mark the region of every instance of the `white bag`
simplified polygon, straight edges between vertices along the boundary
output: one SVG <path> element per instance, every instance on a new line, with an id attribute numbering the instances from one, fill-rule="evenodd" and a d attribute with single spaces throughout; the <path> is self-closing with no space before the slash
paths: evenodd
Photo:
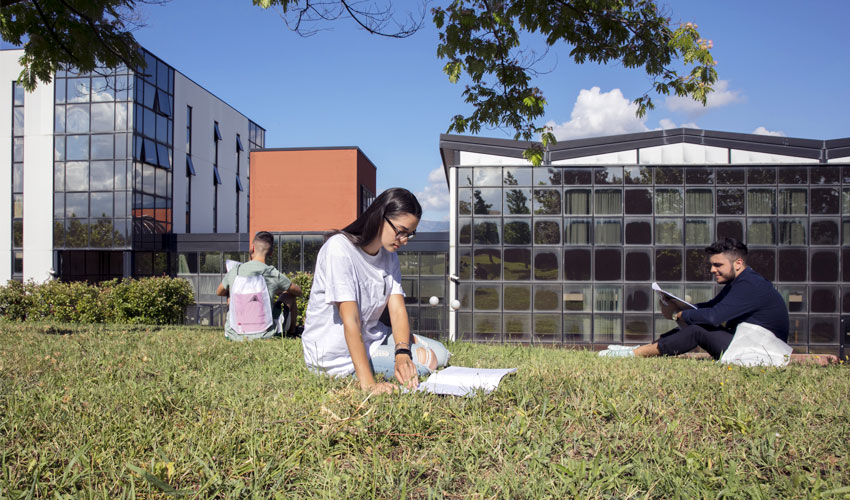
<path id="1" fill-rule="evenodd" d="M 249 276 L 240 276 L 237 266 L 236 276 L 230 290 L 229 325 L 239 335 L 265 333 L 274 323 L 269 292 L 264 277 L 260 274 Z"/>
<path id="2" fill-rule="evenodd" d="M 730 345 L 720 358 L 720 362 L 726 364 L 734 364 L 742 366 L 787 366 L 793 349 L 764 327 L 744 322 L 738 325 Z"/>

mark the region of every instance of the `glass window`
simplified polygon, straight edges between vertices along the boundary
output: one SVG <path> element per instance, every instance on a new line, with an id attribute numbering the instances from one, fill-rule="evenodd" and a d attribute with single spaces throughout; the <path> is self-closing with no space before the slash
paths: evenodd
<path id="1" fill-rule="evenodd" d="M 564 213 L 568 215 L 589 215 L 591 212 L 591 204 L 590 189 L 564 189 Z"/>
<path id="2" fill-rule="evenodd" d="M 459 187 L 469 187 L 473 185 L 472 181 L 473 175 L 473 168 L 457 168 L 458 184 Z"/>
<path id="3" fill-rule="evenodd" d="M 621 299 L 622 295 L 622 287 L 620 286 L 598 285 L 594 287 L 594 311 L 613 312 L 618 312 L 622 311 L 622 303 Z"/>
<path id="4" fill-rule="evenodd" d="M 590 312 L 593 307 L 592 295 L 593 287 L 589 285 L 564 285 L 564 311 L 575 312 Z"/>
<path id="5" fill-rule="evenodd" d="M 92 217 L 112 217 L 113 207 L 113 192 L 108 192 L 106 193 L 92 193 L 90 200 L 90 212 Z M 72 197 L 76 195 L 68 195 Z"/>
<path id="6" fill-rule="evenodd" d="M 839 224 L 837 220 L 831 219 L 811 219 L 811 245 L 839 245 Z"/>
<path id="7" fill-rule="evenodd" d="M 91 105 L 91 132 L 109 132 L 115 130 L 115 107 L 113 103 L 99 103 Z M 69 106 L 69 108 L 75 107 L 77 106 Z M 77 130 L 83 132 L 87 130 Z"/>
<path id="8" fill-rule="evenodd" d="M 658 185 L 681 185 L 683 182 L 683 171 L 681 167 L 657 167 L 655 174 L 655 183 Z"/>
<path id="9" fill-rule="evenodd" d="M 779 184 L 808 184 L 808 168 L 804 167 L 780 167 L 778 170 L 778 180 Z"/>
<path id="10" fill-rule="evenodd" d="M 744 234 L 743 219 L 718 219 L 716 229 L 716 237 L 718 240 L 728 238 L 733 238 L 744 242 Z"/>
<path id="11" fill-rule="evenodd" d="M 458 215 L 472 215 L 472 189 L 458 189 Z"/>
<path id="12" fill-rule="evenodd" d="M 714 184 L 714 169 L 712 168 L 689 167 L 685 169 L 685 176 L 686 184 L 690 185 L 701 184 Z"/>
<path id="13" fill-rule="evenodd" d="M 532 169 L 533 179 L 534 185 L 540 186 L 545 185 L 560 186 L 562 182 L 562 178 L 561 169 L 557 168 L 549 168 L 537 167 Z"/>
<path id="14" fill-rule="evenodd" d="M 500 229 L 500 223 L 501 219 L 476 219 L 474 225 L 474 242 L 477 244 L 499 244 L 501 240 Z"/>
<path id="15" fill-rule="evenodd" d="M 586 314 L 563 314 L 563 334 L 564 342 L 575 343 L 590 343 L 593 329 L 591 316 Z"/>
<path id="16" fill-rule="evenodd" d="M 747 180 L 749 184 L 776 184 L 776 167 L 751 167 L 747 169 Z"/>
<path id="17" fill-rule="evenodd" d="M 502 186 L 502 181 L 501 168 L 497 167 L 478 167 L 474 169 L 474 177 L 473 181 L 475 186 Z"/>
<path id="18" fill-rule="evenodd" d="M 810 304 L 811 312 L 816 313 L 834 313 L 838 312 L 838 288 L 834 286 L 810 286 Z"/>
<path id="19" fill-rule="evenodd" d="M 505 335 L 504 342 L 529 342 L 531 339 L 531 315 L 527 314 L 505 314 L 503 317 L 504 324 L 503 331 Z"/>
<path id="20" fill-rule="evenodd" d="M 651 265 L 652 257 L 652 253 L 650 249 L 631 249 L 626 250 L 625 261 L 625 281 L 650 281 L 652 278 L 652 269 Z"/>
<path id="21" fill-rule="evenodd" d="M 805 285 L 786 285 L 782 286 L 778 286 L 777 289 L 785 301 L 788 308 L 789 313 L 803 313 L 807 312 L 807 291 Z"/>
<path id="22" fill-rule="evenodd" d="M 74 135 L 72 136 L 66 136 L 66 160 L 89 160 L 89 135 Z"/>
<path id="23" fill-rule="evenodd" d="M 561 289 L 561 285 L 536 284 L 534 287 L 534 302 L 533 306 L 535 311 L 555 311 L 560 312 Z"/>
<path id="24" fill-rule="evenodd" d="M 556 245 L 561 243 L 560 237 L 561 233 L 561 225 L 559 220 L 544 220 L 536 219 L 534 222 L 534 244 L 552 245 Z"/>
<path id="25" fill-rule="evenodd" d="M 121 191 L 114 191 L 114 217 L 128 217 L 127 206 L 127 192 Z"/>
<path id="26" fill-rule="evenodd" d="M 591 227 L 591 223 L 590 219 L 582 219 L 568 218 L 564 220 L 564 244 L 576 245 L 590 244 Z"/>
<path id="27" fill-rule="evenodd" d="M 500 286 L 496 285 L 474 285 L 474 310 L 483 310 L 494 311 L 500 309 Z"/>
<path id="28" fill-rule="evenodd" d="M 90 80 L 87 78 L 71 78 L 67 80 L 67 96 L 66 101 L 70 103 L 85 103 L 89 102 L 90 88 Z"/>
<path id="29" fill-rule="evenodd" d="M 65 247 L 76 248 L 83 248 L 88 246 L 89 242 L 89 225 L 85 219 L 72 219 L 66 221 L 65 242 Z"/>
<path id="30" fill-rule="evenodd" d="M 504 170 L 504 177 L 503 181 L 505 186 L 528 186 L 532 185 L 532 173 L 530 168 L 517 167 L 513 168 L 507 166 Z"/>
<path id="31" fill-rule="evenodd" d="M 807 237 L 807 220 L 804 218 L 791 219 L 785 218 L 779 218 L 779 245 L 806 245 L 808 240 Z"/>
<path id="32" fill-rule="evenodd" d="M 15 248 L 21 248 L 23 245 L 23 220 L 12 220 L 12 226 L 13 230 L 12 247 Z"/>
<path id="33" fill-rule="evenodd" d="M 65 138 L 61 136 L 54 136 L 54 160 L 59 161 L 65 161 Z"/>
<path id="34" fill-rule="evenodd" d="M 595 263 L 594 269 L 595 271 L 594 276 L 596 281 L 617 281 L 622 279 L 622 249 L 618 248 L 597 248 L 594 253 Z"/>
<path id="35" fill-rule="evenodd" d="M 144 135 L 151 139 L 156 139 L 156 130 L 157 126 L 156 117 L 155 113 L 150 109 L 144 108 L 143 112 L 144 130 Z"/>
<path id="36" fill-rule="evenodd" d="M 625 224 L 625 243 L 628 245 L 652 245 L 652 221 L 649 219 L 633 219 L 627 218 Z"/>
<path id="37" fill-rule="evenodd" d="M 297 235 L 279 235 L 278 245 L 280 249 L 280 271 L 286 273 L 297 272 L 301 271 L 301 237 Z M 410 254 L 399 254 L 399 258 L 403 255 L 407 256 Z"/>
<path id="38" fill-rule="evenodd" d="M 839 341 L 839 318 L 830 316 L 826 317 L 813 317 L 809 317 L 810 327 L 810 343 L 815 344 L 837 344 Z"/>
<path id="39" fill-rule="evenodd" d="M 504 309 L 506 310 L 527 311 L 531 309 L 531 285 L 504 285 L 503 295 L 504 299 Z"/>
<path id="40" fill-rule="evenodd" d="M 90 130 L 90 113 L 88 104 L 80 104 L 76 105 L 68 105 L 66 113 L 66 131 L 71 134 L 76 133 L 88 133 Z"/>
<path id="41" fill-rule="evenodd" d="M 655 192 L 655 202 L 656 214 L 681 214 L 683 210 L 683 203 L 682 188 L 657 188 Z"/>
<path id="42" fill-rule="evenodd" d="M 560 258 L 560 251 L 557 249 L 545 250 L 534 250 L 534 280 L 559 280 Z"/>
<path id="43" fill-rule="evenodd" d="M 504 189 L 504 199 L 505 215 L 527 215 L 531 214 L 531 200 L 532 198 L 531 189 L 516 188 Z"/>
<path id="44" fill-rule="evenodd" d="M 475 248 L 474 255 L 473 275 L 475 280 L 500 280 L 502 275 L 501 270 L 501 250 L 490 248 Z"/>
<path id="45" fill-rule="evenodd" d="M 640 184 L 652 184 L 652 168 L 644 166 L 626 166 L 624 169 L 624 176 L 625 184 L 629 185 Z"/>
<path id="46" fill-rule="evenodd" d="M 594 316 L 594 326 L 593 341 L 596 343 L 609 343 L 613 342 L 622 343 L 622 317 L 618 315 L 603 314 Z"/>
<path id="47" fill-rule="evenodd" d="M 160 115 L 156 115 L 156 140 L 163 143 L 167 143 L 170 135 L 169 132 L 169 121 L 167 117 Z"/>
<path id="48" fill-rule="evenodd" d="M 70 161 L 65 163 L 66 170 L 65 174 L 66 186 L 66 191 L 87 191 L 89 188 L 89 162 L 85 161 Z"/>
<path id="49" fill-rule="evenodd" d="M 682 220 L 678 218 L 657 218 L 655 227 L 656 245 L 682 245 Z"/>
<path id="50" fill-rule="evenodd" d="M 742 215 L 746 212 L 744 208 L 745 204 L 744 188 L 726 188 L 724 189 L 717 189 L 717 213 L 724 215 Z"/>
<path id="51" fill-rule="evenodd" d="M 811 184 L 835 184 L 840 183 L 841 177 L 841 171 L 839 167 L 833 166 L 820 166 L 811 168 Z"/>
<path id="52" fill-rule="evenodd" d="M 749 218 L 747 230 L 747 243 L 750 245 L 776 245 L 775 223 L 774 219 L 760 218 Z"/>
<path id="53" fill-rule="evenodd" d="M 65 133 L 66 127 L 66 110 L 65 106 L 57 105 L 54 110 L 54 133 Z"/>
<path id="54" fill-rule="evenodd" d="M 686 266 L 686 281 L 710 281 L 712 277 L 707 257 L 703 249 L 688 249 L 685 254 Z"/>
<path id="55" fill-rule="evenodd" d="M 501 189 L 488 189 L 475 189 L 473 192 L 473 213 L 477 215 L 496 215 L 501 214 Z"/>
<path id="56" fill-rule="evenodd" d="M 305 235 L 303 238 L 303 260 L 304 258 L 303 270 L 307 272 L 314 272 L 317 255 L 324 241 L 323 235 Z"/>
<path id="57" fill-rule="evenodd" d="M 621 189 L 597 189 L 595 192 L 594 202 L 595 212 L 598 215 L 615 215 L 623 213 L 622 207 L 623 203 L 623 194 Z"/>
<path id="58" fill-rule="evenodd" d="M 702 215 L 713 215 L 714 211 L 713 203 L 714 193 L 712 189 L 699 189 L 687 188 L 685 197 L 687 214 Z"/>
<path id="59" fill-rule="evenodd" d="M 717 184 L 721 185 L 740 184 L 745 184 L 745 169 L 740 167 L 734 167 L 730 168 L 717 168 Z"/>
<path id="60" fill-rule="evenodd" d="M 686 220 L 685 233 L 685 245 L 709 245 L 714 241 L 713 236 L 713 228 L 714 224 L 712 219 L 700 219 L 688 218 Z"/>
<path id="61" fill-rule="evenodd" d="M 603 219 L 597 218 L 595 219 L 594 236 L 594 242 L 598 245 L 617 245 L 622 244 L 622 219 Z"/>
<path id="62" fill-rule="evenodd" d="M 803 282 L 807 280 L 807 270 L 808 258 L 806 249 L 780 249 L 778 252 L 778 281 L 785 282 Z"/>
<path id="63" fill-rule="evenodd" d="M 839 281 L 840 276 L 839 271 L 839 256 L 838 251 L 834 250 L 820 249 L 816 250 L 812 249 L 810 257 L 811 281 L 818 282 L 834 282 Z"/>
<path id="64" fill-rule="evenodd" d="M 504 221 L 504 245 L 527 245 L 531 244 L 531 219 L 514 219 Z"/>
<path id="65" fill-rule="evenodd" d="M 591 277 L 591 253 L 590 249 L 568 249 L 564 251 L 564 281 L 590 281 Z"/>
<path id="66" fill-rule="evenodd" d="M 473 341 L 478 342 L 501 342 L 501 335 L 500 333 L 502 321 L 501 314 L 482 313 L 473 315 Z"/>
<path id="67" fill-rule="evenodd" d="M 527 248 L 506 248 L 504 251 L 504 279 L 512 281 L 531 280 L 531 250 Z"/>
<path id="68" fill-rule="evenodd" d="M 170 169 L 171 167 L 170 155 L 170 151 L 168 147 L 163 144 L 157 144 L 158 160 L 158 165 L 163 168 Z"/>
<path id="69" fill-rule="evenodd" d="M 652 191 L 650 187 L 646 189 L 627 189 L 625 192 L 625 213 L 628 215 L 648 215 L 652 214 Z"/>
<path id="70" fill-rule="evenodd" d="M 91 136 L 91 158 L 95 160 L 113 159 L 114 155 L 113 147 L 114 145 L 114 140 L 112 134 L 99 134 Z"/>
<path id="71" fill-rule="evenodd" d="M 623 167 L 617 166 L 610 167 L 600 167 L 594 168 L 594 178 L 596 184 L 623 184 Z"/>
<path id="72" fill-rule="evenodd" d="M 655 294 L 649 285 L 625 285 L 625 297 L 624 306 L 626 311 L 634 311 L 639 312 L 652 311 L 653 302 Z M 628 272 L 628 262 L 627 264 L 627 274 Z"/>
<path id="73" fill-rule="evenodd" d="M 445 279 L 424 279 L 420 279 L 420 293 L 419 295 L 421 304 L 429 304 L 430 297 L 436 296 L 441 303 L 445 304 Z"/>
<path id="74" fill-rule="evenodd" d="M 409 275 L 418 276 L 419 272 L 419 252 L 409 252 L 405 251 L 403 252 L 398 252 L 398 256 L 400 264 L 401 273 L 404 275 Z"/>
<path id="75" fill-rule="evenodd" d="M 20 193 L 18 192 L 23 192 L 23 163 L 13 163 L 13 192 Z"/>
<path id="76" fill-rule="evenodd" d="M 662 282 L 665 281 L 682 281 L 682 251 L 679 249 L 655 249 L 655 271 L 656 281 Z"/>
<path id="77" fill-rule="evenodd" d="M 623 321 L 625 321 L 623 330 L 624 336 L 624 341 L 628 343 L 648 343 L 652 341 L 653 327 L 652 315 L 626 315 Z"/>
<path id="78" fill-rule="evenodd" d="M 220 252 L 200 252 L 200 274 L 221 274 L 222 270 L 222 258 Z"/>
<path id="79" fill-rule="evenodd" d="M 404 300 L 405 304 L 416 304 L 418 301 L 417 297 L 419 297 L 418 286 L 418 278 L 409 278 L 403 277 L 401 281 L 402 288 L 405 295 Z"/>
<path id="80" fill-rule="evenodd" d="M 64 175 L 65 171 L 65 163 L 55 162 L 54 165 L 54 191 L 64 191 L 65 187 Z"/>
<path id="81" fill-rule="evenodd" d="M 750 215 L 771 215 L 776 214 L 775 198 L 776 194 L 776 190 L 772 188 L 748 188 L 747 206 L 748 208 L 747 213 Z"/>
<path id="82" fill-rule="evenodd" d="M 423 252 L 420 257 L 421 263 L 421 274 L 424 276 L 445 276 L 447 271 L 447 257 L 445 252 Z"/>
<path id="83" fill-rule="evenodd" d="M 747 265 L 753 268 L 758 273 L 766 279 L 770 281 L 775 281 L 775 275 L 776 253 L 774 249 L 755 249 L 748 252 L 747 261 Z"/>
<path id="84" fill-rule="evenodd" d="M 472 280 L 472 254 L 470 248 L 461 248 L 458 249 L 458 275 L 461 280 Z M 506 250 L 506 259 L 508 252 L 512 250 Z"/>
<path id="85" fill-rule="evenodd" d="M 821 215 L 834 214 L 838 214 L 840 209 L 840 197 L 838 188 L 811 188 L 811 213 Z"/>
<path id="86" fill-rule="evenodd" d="M 458 243 L 467 245 L 471 244 L 471 232 L 472 219 L 466 218 L 458 218 Z"/>
<path id="87" fill-rule="evenodd" d="M 592 170 L 589 168 L 565 168 L 563 171 L 563 177 L 564 185 L 588 185 L 592 184 Z"/>
<path id="88" fill-rule="evenodd" d="M 12 195 L 13 203 L 13 208 L 12 212 L 13 214 L 13 218 L 23 218 L 23 195 L 19 194 Z M 61 215 L 58 216 L 61 217 Z"/>
<path id="89" fill-rule="evenodd" d="M 552 189 L 533 189 L 533 205 L 535 214 L 540 214 L 559 215 L 561 212 L 561 194 L 560 190 Z"/>
<path id="90" fill-rule="evenodd" d="M 779 214 L 798 215 L 804 215 L 808 213 L 807 206 L 808 190 L 805 188 L 779 188 Z"/>

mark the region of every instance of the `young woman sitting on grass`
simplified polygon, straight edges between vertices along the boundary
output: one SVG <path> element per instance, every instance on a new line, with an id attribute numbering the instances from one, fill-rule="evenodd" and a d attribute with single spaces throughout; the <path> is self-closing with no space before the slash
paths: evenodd
<path id="1" fill-rule="evenodd" d="M 393 392 L 398 386 L 389 382 L 376 383 L 375 374 L 380 373 L 412 389 L 419 385 L 419 377 L 447 364 L 449 353 L 441 343 L 411 334 L 402 290 L 400 265 L 396 251 L 415 236 L 422 210 L 415 196 L 404 188 L 392 188 L 381 193 L 363 214 L 342 230 L 330 233 L 318 254 L 302 339 L 305 362 L 310 368 L 334 376 L 356 375 L 362 389 L 377 393 Z M 390 327 L 378 321 L 385 309 L 389 309 Z"/>

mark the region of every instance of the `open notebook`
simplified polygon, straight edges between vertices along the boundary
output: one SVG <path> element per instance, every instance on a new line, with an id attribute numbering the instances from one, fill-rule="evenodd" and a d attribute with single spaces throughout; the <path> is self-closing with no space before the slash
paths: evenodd
<path id="1" fill-rule="evenodd" d="M 479 392 L 489 393 L 497 388 L 501 380 L 505 375 L 516 372 L 516 368 L 504 369 L 489 369 L 452 366 L 430 375 L 428 379 L 417 387 L 417 391 L 423 391 L 436 394 L 462 396 L 470 395 Z"/>

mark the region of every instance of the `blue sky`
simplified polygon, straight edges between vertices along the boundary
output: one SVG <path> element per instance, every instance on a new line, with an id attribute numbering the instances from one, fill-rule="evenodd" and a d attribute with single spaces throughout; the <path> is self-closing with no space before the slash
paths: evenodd
<path id="1" fill-rule="evenodd" d="M 140 10 L 145 27 L 135 33 L 146 48 L 266 128 L 267 147 L 359 146 L 378 167 L 378 190 L 401 185 L 419 194 L 429 220 L 443 220 L 448 216 L 444 177 L 440 174 L 439 135 L 446 132 L 452 115 L 470 111 L 461 99 L 462 86 L 449 83 L 442 71 L 443 62 L 436 57 L 437 33 L 427 15 L 425 28 L 409 39 L 397 40 L 370 35 L 344 20 L 322 25 L 328 29 L 305 39 L 288 30 L 277 11 L 256 8 L 247 0 L 235 2 L 175 0 L 162 6 L 143 6 Z M 747 133 L 757 132 L 816 139 L 850 137 L 850 51 L 847 36 L 850 2 L 843 0 L 800 0 L 704 1 L 683 0 L 660 4 L 675 22 L 696 22 L 703 37 L 713 40 L 720 82 L 706 109 L 681 100 L 657 98 L 657 108 L 639 121 L 628 103 L 651 87 L 644 73 L 615 66 L 575 65 L 569 59 L 567 46 L 550 52 L 542 67 L 553 69 L 537 82 L 550 103 L 546 117 L 561 139 L 683 126 Z M 482 130 L 481 136 L 510 137 L 504 130 Z M 396 2 L 400 7 L 415 3 Z"/>

